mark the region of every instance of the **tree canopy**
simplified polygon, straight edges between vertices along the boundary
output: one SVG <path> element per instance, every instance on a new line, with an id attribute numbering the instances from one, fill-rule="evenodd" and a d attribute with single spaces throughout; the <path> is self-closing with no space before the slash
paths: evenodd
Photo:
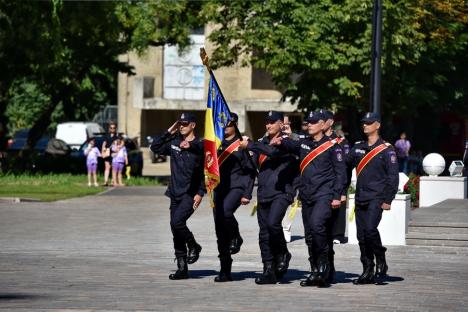
<path id="1" fill-rule="evenodd" d="M 342 108 L 364 111 L 369 107 L 369 94 L 372 12 L 373 0 L 329 0 L 313 1 L 278 0 L 260 1 L 245 1 L 223 2 L 211 1 L 203 8 L 207 19 L 218 25 L 208 38 L 216 44 L 212 59 L 215 66 L 228 66 L 239 60 L 265 70 L 272 75 L 273 80 L 284 95 L 299 103 L 300 107 L 311 110 L 317 107 Z M 464 73 L 468 51 L 468 18 L 466 2 L 462 0 L 413 0 L 395 1 L 385 0 L 383 14 L 382 89 L 383 111 L 390 113 L 417 113 L 421 108 L 439 111 L 450 109 L 467 111 L 468 77 Z"/>
<path id="2" fill-rule="evenodd" d="M 183 47 L 188 45 L 188 35 L 191 29 L 198 26 L 202 22 L 196 17 L 201 5 L 190 1 L 167 2 L 162 0 L 148 2 L 126 1 L 100 1 L 92 2 L 64 1 L 56 0 L 44 2 L 30 1 L 12 1 L 0 0 L 0 124 L 8 124 L 11 130 L 27 125 L 31 128 L 28 146 L 33 146 L 52 121 L 77 120 L 88 120 L 103 106 L 116 103 L 116 81 L 118 72 L 133 73 L 129 64 L 119 62 L 118 56 L 132 50 L 143 53 L 149 45 L 179 44 Z"/>

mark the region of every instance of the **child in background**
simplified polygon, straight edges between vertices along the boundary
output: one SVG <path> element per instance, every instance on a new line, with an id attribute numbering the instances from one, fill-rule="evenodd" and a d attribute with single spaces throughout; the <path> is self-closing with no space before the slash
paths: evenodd
<path id="1" fill-rule="evenodd" d="M 112 168 L 113 186 L 125 186 L 122 182 L 122 172 L 124 168 L 128 165 L 128 160 L 126 148 L 122 137 L 117 138 L 112 145 L 113 158 L 112 163 Z"/>
<path id="2" fill-rule="evenodd" d="M 99 150 L 95 145 L 95 140 L 94 138 L 90 138 L 88 144 L 88 146 L 84 152 L 84 153 L 86 157 L 88 176 L 88 186 L 92 186 L 92 181 L 94 182 L 94 186 L 98 187 L 97 178 L 97 173 L 98 157 L 101 157 L 101 154 Z"/>

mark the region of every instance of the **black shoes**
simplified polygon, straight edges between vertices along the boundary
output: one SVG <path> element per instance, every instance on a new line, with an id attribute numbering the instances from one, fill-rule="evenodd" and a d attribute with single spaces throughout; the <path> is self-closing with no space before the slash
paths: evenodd
<path id="1" fill-rule="evenodd" d="M 277 279 L 281 279 L 286 273 L 289 267 L 289 263 L 291 259 L 291 254 L 287 251 L 286 253 L 277 256 L 276 259 L 275 276 L 276 274 Z"/>
<path id="2" fill-rule="evenodd" d="M 388 266 L 386 262 L 385 255 L 385 254 L 377 256 L 376 257 L 376 267 L 375 276 L 376 282 L 382 282 L 383 279 L 387 276 Z"/>
<path id="3" fill-rule="evenodd" d="M 368 262 L 370 263 L 363 264 L 363 273 L 357 279 L 353 281 L 353 284 L 357 285 L 374 284 L 375 282 L 374 267 L 374 263 L 372 262 Z"/>
<path id="4" fill-rule="evenodd" d="M 192 264 L 196 262 L 199 258 L 199 255 L 202 249 L 202 247 L 194 240 L 192 240 L 187 243 L 188 247 L 188 251 L 187 262 L 188 264 Z"/>
<path id="5" fill-rule="evenodd" d="M 221 268 L 219 273 L 214 279 L 215 282 L 227 282 L 232 281 L 231 272 L 232 264 L 232 260 L 229 256 L 229 258 L 225 257 L 220 257 L 221 264 Z"/>
<path id="6" fill-rule="evenodd" d="M 255 283 L 259 285 L 270 284 L 276 284 L 277 282 L 274 265 L 272 261 L 267 261 L 265 262 L 264 263 L 263 274 L 255 279 Z"/>
<path id="7" fill-rule="evenodd" d="M 304 287 L 310 286 L 314 286 L 321 287 L 326 286 L 328 283 L 330 272 L 330 264 L 328 258 L 328 253 L 324 253 L 319 256 L 317 265 L 315 265 L 314 261 L 310 259 L 311 265 L 311 272 L 305 280 L 301 281 L 300 285 Z"/>
<path id="8" fill-rule="evenodd" d="M 229 249 L 230 247 L 230 253 L 233 254 L 237 254 L 240 250 L 242 243 L 243 245 L 243 240 L 241 236 L 239 236 L 233 239 L 232 239 Z"/>
<path id="9" fill-rule="evenodd" d="M 177 258 L 177 266 L 178 268 L 176 272 L 172 274 L 169 275 L 169 279 L 173 280 L 188 279 L 189 277 L 188 273 L 187 258 L 185 257 L 181 257 Z"/>

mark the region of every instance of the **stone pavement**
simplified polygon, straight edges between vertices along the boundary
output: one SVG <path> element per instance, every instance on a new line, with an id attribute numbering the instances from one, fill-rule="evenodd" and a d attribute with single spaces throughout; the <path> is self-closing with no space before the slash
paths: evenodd
<path id="1" fill-rule="evenodd" d="M 438 247 L 390 247 L 388 254 L 390 279 L 386 285 L 353 286 L 351 282 L 361 271 L 357 246 L 343 245 L 336 246 L 338 282 L 328 288 L 300 288 L 299 281 L 309 270 L 299 215 L 293 225 L 294 241 L 288 245 L 293 255 L 290 271 L 282 284 L 259 286 L 252 280 L 261 270 L 258 243 L 256 218 L 250 217 L 251 206 L 240 208 L 237 214 L 245 243 L 240 253 L 234 256 L 233 274 L 234 282 L 219 284 L 213 282 L 218 265 L 212 213 L 206 199 L 190 220 L 190 226 L 203 248 L 200 260 L 190 267 L 192 279 L 181 281 L 170 281 L 167 276 L 175 268 L 169 224 L 168 200 L 163 196 L 164 188 L 117 188 L 101 195 L 51 203 L 0 203 L 0 311 L 253 311 L 355 311 L 359 310 L 378 311 L 468 311 L 468 267 L 467 262 L 468 248 Z"/>

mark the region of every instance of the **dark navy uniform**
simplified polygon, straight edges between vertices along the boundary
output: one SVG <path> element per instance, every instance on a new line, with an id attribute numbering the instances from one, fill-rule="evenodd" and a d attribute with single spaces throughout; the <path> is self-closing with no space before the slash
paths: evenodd
<path id="1" fill-rule="evenodd" d="M 193 235 L 186 225 L 186 221 L 193 213 L 194 196 L 198 195 L 202 196 L 206 193 L 205 189 L 203 167 L 203 151 L 202 142 L 197 138 L 190 142 L 190 147 L 186 149 L 179 147 L 183 139 L 179 134 L 173 135 L 167 132 L 159 136 L 155 137 L 151 146 L 151 150 L 155 153 L 170 156 L 171 179 L 167 190 L 165 194 L 170 198 L 170 223 L 173 236 L 175 255 L 178 258 L 187 256 L 187 245 L 192 246 L 196 243 Z"/>
<path id="2" fill-rule="evenodd" d="M 357 178 L 355 200 L 355 213 L 357 232 L 357 236 L 361 253 L 361 262 L 363 263 L 364 271 L 360 278 L 365 283 L 373 280 L 374 256 L 377 261 L 377 273 L 381 272 L 384 276 L 387 268 L 385 260 L 385 255 L 386 249 L 382 244 L 378 228 L 382 215 L 383 210 L 381 207 L 383 203 L 391 204 L 398 189 L 399 178 L 397 157 L 394 149 L 390 144 L 386 143 L 387 147 L 373 158 L 368 163 L 362 170 Z M 375 148 L 385 143 L 380 137 L 373 146 L 369 146 L 367 142 L 357 142 L 351 150 L 347 158 L 348 167 L 352 168 L 357 167 L 361 160 Z M 368 113 L 362 121 L 367 122 L 380 121 L 380 117 L 376 114 L 372 113 Z M 384 267 L 379 267 L 379 263 Z"/>
<path id="3" fill-rule="evenodd" d="M 309 260 L 311 264 L 311 274 L 307 280 L 317 279 L 321 282 L 328 278 L 330 268 L 329 263 L 328 227 L 332 211 L 331 204 L 332 200 L 340 200 L 341 195 L 346 184 L 346 172 L 345 163 L 343 157 L 343 151 L 339 145 L 334 145 L 320 154 L 303 169 L 300 179 L 299 186 L 299 198 L 302 204 L 302 211 L 305 233 L 305 238 L 309 253 Z M 294 153 L 299 156 L 301 162 L 305 159 L 308 154 L 323 144 L 329 141 L 328 136 L 323 136 L 321 140 L 315 141 L 311 138 L 307 138 L 299 141 L 295 141 L 288 139 L 283 139 L 279 148 Z M 323 120 L 323 115 L 317 112 L 311 112 L 306 121 L 313 123 Z M 306 281 L 300 285 L 307 286 L 310 284 Z"/>
<path id="4" fill-rule="evenodd" d="M 381 207 L 382 203 L 391 204 L 397 192 L 399 179 L 398 170 L 398 164 L 395 151 L 392 146 L 388 146 L 387 148 L 372 159 L 359 175 L 357 179 L 355 200 L 356 208 L 355 206 L 357 233 L 361 252 L 361 262 L 374 262 L 374 255 L 384 254 L 386 250 L 382 245 L 379 233 L 377 227 L 380 221 L 382 215 L 382 211 Z M 368 146 L 367 142 L 357 142 L 351 150 L 348 157 L 348 164 L 353 168 L 357 166 L 363 157 L 375 148 L 385 142 L 380 138 L 373 146 Z"/>
<path id="5" fill-rule="evenodd" d="M 248 147 L 254 154 L 254 159 L 258 167 L 257 214 L 257 218 L 259 225 L 259 244 L 261 252 L 261 256 L 264 267 L 263 275 L 254 281 L 258 284 L 269 284 L 276 283 L 277 278 L 281 278 L 286 273 L 291 258 L 283 232 L 282 221 L 289 205 L 293 202 L 295 195 L 294 180 L 298 173 L 298 166 L 297 157 L 290 153 L 282 151 L 269 145 L 270 141 L 270 137 L 266 136 L 255 142 L 249 142 Z M 283 120 L 283 113 L 272 111 L 268 113 L 267 122 L 274 123 Z"/>
<path id="6" fill-rule="evenodd" d="M 269 146 L 270 138 L 267 136 L 254 143 L 249 143 L 248 148 L 255 153 L 255 161 L 259 164 L 259 159 L 262 154 L 267 156 L 263 162 L 259 165 L 257 200 L 258 198 L 257 216 L 260 229 L 259 236 L 259 243 L 263 262 L 270 261 L 274 261 L 276 255 L 281 255 L 287 253 L 288 251 L 281 223 L 288 207 L 293 201 L 295 196 L 294 179 L 298 174 L 298 166 L 297 157 L 290 153 L 279 150 Z"/>
<path id="7" fill-rule="evenodd" d="M 248 157 L 248 153 L 238 148 L 228 156 L 220 166 L 220 182 L 214 191 L 215 205 L 214 214 L 219 256 L 221 259 L 226 258 L 231 259 L 231 252 L 230 248 L 231 242 L 235 239 L 240 239 L 239 226 L 234 214 L 241 203 L 241 198 L 251 199 L 253 186 L 256 172 Z M 232 144 L 240 138 L 236 136 L 231 140 L 223 140 L 222 144 L 218 153 L 218 157 Z"/>

